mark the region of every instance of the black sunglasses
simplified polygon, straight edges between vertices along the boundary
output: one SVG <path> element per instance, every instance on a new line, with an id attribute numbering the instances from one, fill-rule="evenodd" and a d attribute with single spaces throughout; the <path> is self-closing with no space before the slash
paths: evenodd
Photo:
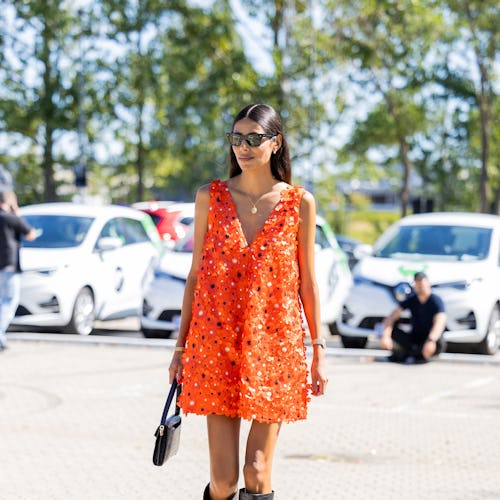
<path id="1" fill-rule="evenodd" d="M 250 147 L 255 147 L 260 146 L 264 137 L 271 138 L 277 137 L 275 134 L 266 134 L 252 133 L 244 135 L 237 133 L 225 133 L 231 146 L 241 146 L 244 139 Z"/>

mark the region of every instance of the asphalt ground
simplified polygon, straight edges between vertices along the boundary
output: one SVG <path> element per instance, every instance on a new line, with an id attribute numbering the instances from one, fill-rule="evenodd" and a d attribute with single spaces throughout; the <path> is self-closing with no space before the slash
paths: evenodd
<path id="1" fill-rule="evenodd" d="M 153 433 L 159 421 L 168 385 L 168 367 L 174 340 L 143 340 L 132 331 L 119 334 L 103 331 L 89 337 L 19 332 L 9 334 L 9 350 L 0 353 L 0 499 L 8 499 L 201 499 L 209 470 L 204 417 L 190 415 L 183 418 L 180 453 L 162 467 L 152 465 Z M 442 499 L 471 500 L 500 498 L 500 358 L 446 353 L 427 365 L 401 365 L 384 362 L 386 353 L 373 349 L 359 351 L 337 348 L 333 338 L 326 352 L 330 382 L 326 396 L 312 400 L 307 421 L 283 425 L 274 462 L 273 483 L 277 500 L 342 499 Z M 242 427 L 242 449 L 248 425 Z"/>

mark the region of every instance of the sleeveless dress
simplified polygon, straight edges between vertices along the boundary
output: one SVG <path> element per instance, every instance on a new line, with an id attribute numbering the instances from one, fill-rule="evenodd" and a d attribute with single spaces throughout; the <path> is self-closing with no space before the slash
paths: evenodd
<path id="1" fill-rule="evenodd" d="M 281 197 L 251 244 L 247 243 L 226 181 L 216 180 L 209 185 L 210 196 L 208 222 L 192 305 L 192 317 L 183 355 L 182 392 L 178 403 L 184 412 L 202 415 L 216 414 L 268 423 L 294 421 L 307 417 L 308 388 L 302 309 L 299 297 L 298 238 L 300 202 L 305 191 L 300 187 L 291 186 L 281 192 Z"/>

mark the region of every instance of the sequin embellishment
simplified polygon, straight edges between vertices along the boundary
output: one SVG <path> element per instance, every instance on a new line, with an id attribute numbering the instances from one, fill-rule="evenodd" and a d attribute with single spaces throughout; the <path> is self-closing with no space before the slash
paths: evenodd
<path id="1" fill-rule="evenodd" d="M 299 208 L 304 189 L 296 186 L 282 191 L 281 198 L 252 242 L 247 244 L 226 182 L 218 180 L 211 183 L 208 223 L 193 301 L 191 322 L 183 358 L 183 389 L 179 403 L 185 413 L 225 415 L 263 422 L 284 422 L 305 419 L 307 414 L 308 388 L 301 306 L 299 298 L 299 276 L 297 238 L 299 226 Z"/>

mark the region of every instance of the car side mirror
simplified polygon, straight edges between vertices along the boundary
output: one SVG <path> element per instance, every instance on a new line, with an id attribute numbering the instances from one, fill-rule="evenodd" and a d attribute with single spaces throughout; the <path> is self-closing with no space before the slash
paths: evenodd
<path id="1" fill-rule="evenodd" d="M 123 246 L 122 240 L 120 238 L 116 237 L 103 237 L 98 240 L 98 241 L 96 246 L 98 251 L 107 251 L 114 250 Z"/>
<path id="2" fill-rule="evenodd" d="M 360 260 L 365 257 L 369 256 L 373 254 L 373 249 L 372 245 L 366 244 L 360 244 L 355 247 L 353 251 L 353 254 L 356 260 Z"/>

